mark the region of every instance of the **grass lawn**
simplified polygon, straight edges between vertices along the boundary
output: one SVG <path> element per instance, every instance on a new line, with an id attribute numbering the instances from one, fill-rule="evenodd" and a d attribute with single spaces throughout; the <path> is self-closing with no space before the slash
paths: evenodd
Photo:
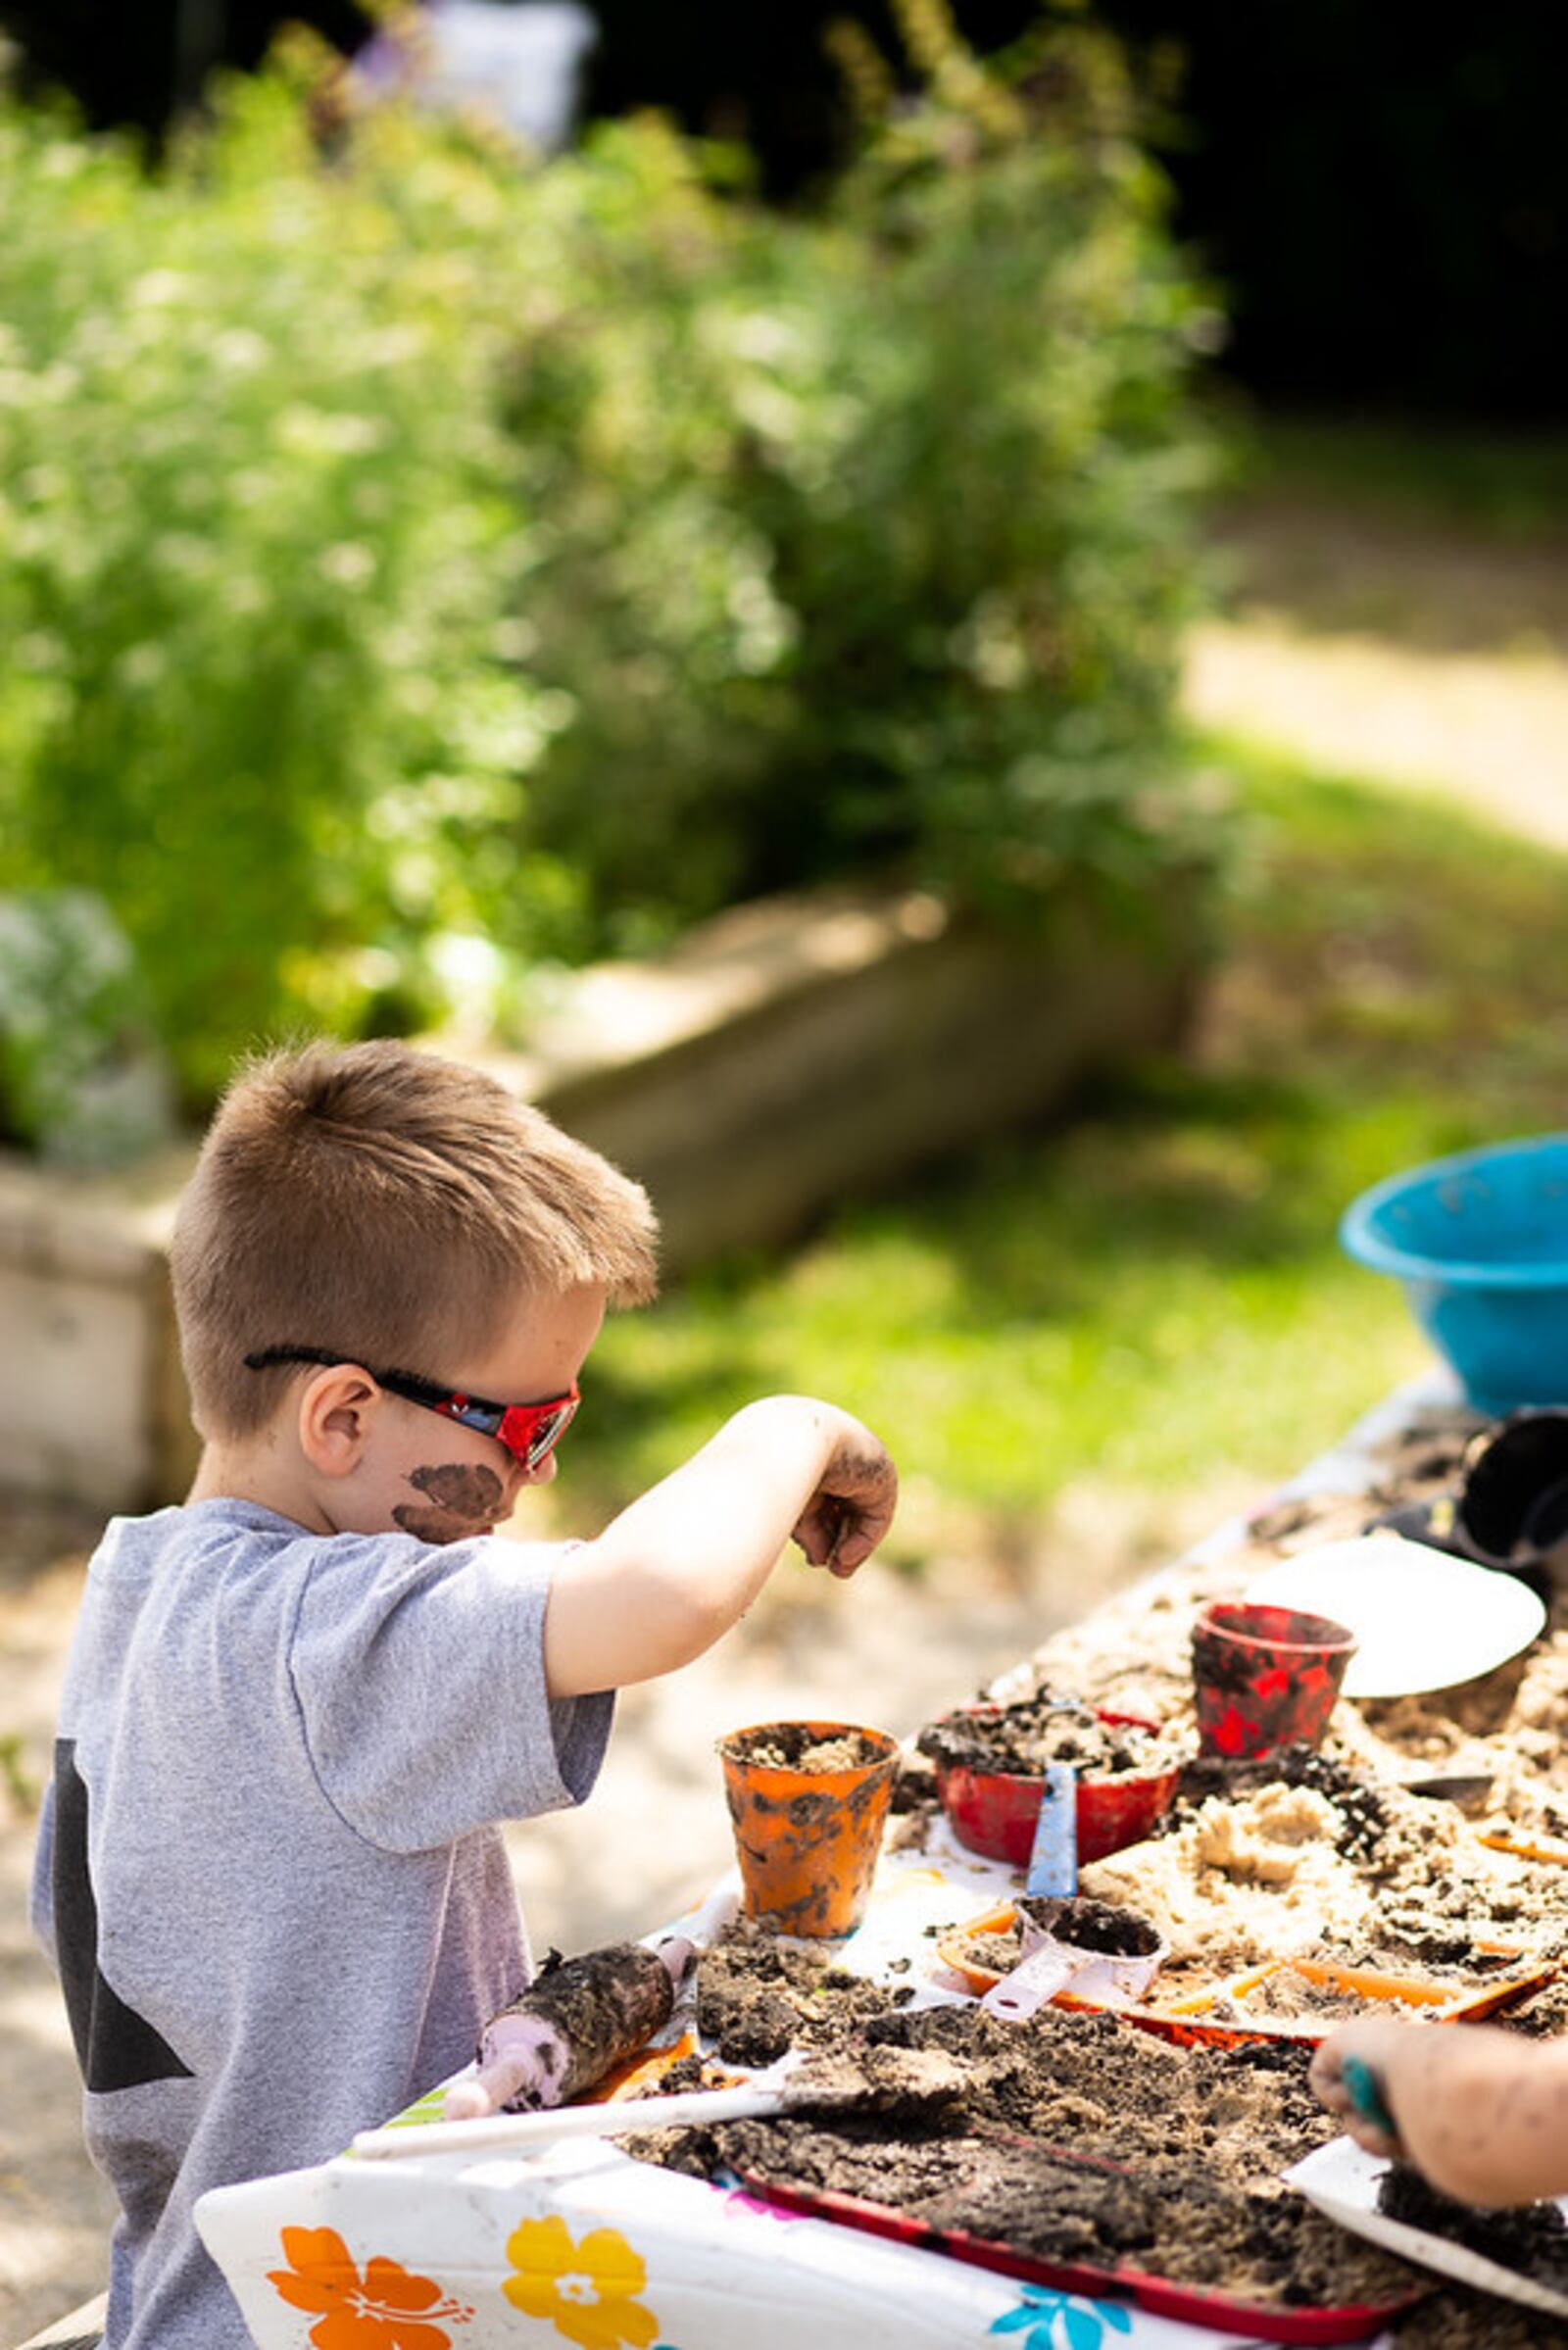
<path id="1" fill-rule="evenodd" d="M 822 1393 L 858 1411 L 883 1432 L 923 1505 L 910 1511 L 899 1554 L 913 1567 L 945 1530 L 1006 1554 L 1077 1482 L 1135 1500 L 1149 1514 L 1230 1469 L 1261 1486 L 1290 1471 L 1428 1356 L 1396 1286 L 1350 1265 L 1336 1244 L 1339 1214 L 1358 1189 L 1409 1161 L 1492 1138 L 1568 1124 L 1568 1002 L 1561 989 L 1568 863 L 1433 806 L 1310 773 L 1233 745 L 1217 747 L 1249 812 L 1249 844 L 1229 911 L 1229 945 L 1190 1055 L 1146 1068 L 1081 1105 L 1071 1122 L 963 1157 L 891 1196 L 850 1204 L 785 1260 L 735 1262 L 696 1280 L 651 1311 L 612 1321 L 590 1367 L 587 1406 L 570 1435 L 564 1499 L 578 1526 L 672 1464 L 742 1399 L 774 1388 Z"/>

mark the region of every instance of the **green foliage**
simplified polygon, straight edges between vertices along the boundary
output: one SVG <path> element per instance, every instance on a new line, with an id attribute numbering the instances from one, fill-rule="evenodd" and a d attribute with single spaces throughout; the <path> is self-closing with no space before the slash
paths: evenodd
<path id="1" fill-rule="evenodd" d="M 289 1028 L 404 1029 L 458 1010 L 479 1026 L 515 1017 L 539 960 L 634 943 L 757 889 L 886 867 L 1031 915 L 1058 883 L 1137 883 L 1193 854 L 1194 824 L 1167 736 L 1177 633 L 1193 603 L 1189 510 L 1203 459 L 1184 412 L 1183 377 L 1206 316 L 1172 255 L 1116 50 L 1083 25 L 1060 26 L 1021 60 L 1018 89 L 985 73 L 908 0 L 906 29 L 931 85 L 925 100 L 871 126 L 861 160 L 810 219 L 763 211 L 736 192 L 741 167 L 649 122 L 601 130 L 580 153 L 541 166 L 470 129 L 382 107 L 323 159 L 287 72 L 220 93 L 216 122 L 149 179 L 129 155 L 13 105 L 0 125 L 0 888 L 96 890 L 131 939 L 189 1098 L 210 1096 L 238 1048 Z"/>
<path id="2" fill-rule="evenodd" d="M 86 891 L 0 894 L 0 1136 L 58 1161 L 78 1166 L 114 1164 L 169 1139 L 172 1129 L 169 1075 L 153 1039 L 146 990 L 128 943 L 103 903 Z"/>
<path id="3" fill-rule="evenodd" d="M 411 171 L 402 203 L 319 168 L 287 89 L 273 83 L 237 89 L 220 136 L 149 181 L 128 156 L 13 109 L 0 124 L 0 879 L 14 886 L 82 884 L 103 893 L 141 955 L 162 1023 L 194 1094 L 211 1092 L 237 1047 L 287 1024 L 353 1024 L 382 984 L 418 982 L 417 945 L 480 920 L 466 850 L 493 858 L 549 724 L 538 689 L 496 659 L 494 634 L 513 598 L 519 557 L 512 448 L 492 416 L 493 343 L 473 284 L 477 238 L 464 212 L 489 185 L 423 141 L 399 157 L 397 123 L 385 125 L 375 172 Z"/>
<path id="4" fill-rule="evenodd" d="M 1196 602 L 1191 509 L 1208 463 L 1184 403 L 1192 351 L 1213 322 L 1164 234 L 1162 186 L 1133 135 L 1134 106 L 1116 49 L 1089 30 L 1060 28 L 1024 57 L 1026 101 L 949 42 L 939 23 L 929 42 L 930 94 L 870 123 L 861 158 L 811 219 L 782 217 L 715 200 L 692 151 L 647 125 L 601 134 L 587 159 L 563 168 L 555 303 L 517 351 L 512 414 L 544 525 L 538 661 L 578 707 L 529 795 L 535 836 L 591 873 L 603 912 L 646 904 L 651 869 L 674 911 L 894 859 L 939 887 L 1033 912 L 1061 878 L 1138 882 L 1193 850 L 1198 818 L 1177 781 L 1168 725 L 1179 634 Z"/>

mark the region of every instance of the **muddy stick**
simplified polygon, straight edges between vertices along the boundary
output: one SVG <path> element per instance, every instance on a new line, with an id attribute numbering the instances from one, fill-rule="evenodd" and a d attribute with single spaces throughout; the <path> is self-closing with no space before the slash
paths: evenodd
<path id="1" fill-rule="evenodd" d="M 670 2019 L 677 1987 L 692 1961 L 692 1945 L 677 1936 L 656 1951 L 625 1942 L 544 1967 L 525 1992 L 486 2025 L 477 2053 L 477 2074 L 448 2090 L 443 2110 L 447 2123 L 470 2120 L 500 2112 L 527 2112 L 557 2106 L 592 2087 L 646 2044 Z"/>
<path id="2" fill-rule="evenodd" d="M 962 2097 L 966 2084 L 965 2069 L 943 2051 L 877 2048 L 835 2066 L 814 2065 L 793 2050 L 767 2070 L 737 2085 L 579 2106 L 565 2110 L 497 2113 L 428 2125 L 395 2125 L 356 2134 L 351 2151 L 355 2158 L 369 2160 L 416 2158 L 424 2154 L 507 2152 L 576 2138 L 599 2138 L 799 2113 L 891 2112 L 940 2114 Z"/>

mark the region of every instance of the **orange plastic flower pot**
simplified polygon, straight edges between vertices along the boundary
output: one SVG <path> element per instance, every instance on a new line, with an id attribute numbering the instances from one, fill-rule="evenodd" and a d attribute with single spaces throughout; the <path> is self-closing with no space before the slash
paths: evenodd
<path id="1" fill-rule="evenodd" d="M 859 1924 L 869 1897 L 898 1763 L 898 1742 L 886 1733 L 837 1721 L 761 1725 L 729 1734 L 719 1747 L 747 1914 L 767 1920 L 779 1933 L 810 1937 L 836 1937 L 850 1934 Z M 815 1743 L 856 1736 L 875 1749 L 873 1758 L 852 1767 L 817 1771 L 751 1760 L 743 1744 L 773 1731 Z"/>

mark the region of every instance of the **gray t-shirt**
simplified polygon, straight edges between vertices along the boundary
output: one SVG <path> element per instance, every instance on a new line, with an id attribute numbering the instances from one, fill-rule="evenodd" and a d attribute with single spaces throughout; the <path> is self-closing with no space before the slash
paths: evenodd
<path id="1" fill-rule="evenodd" d="M 468 2060 L 483 2023 L 524 1986 L 531 1966 L 498 1823 L 580 1802 L 598 1775 L 613 1708 L 610 1695 L 552 1703 L 545 1689 L 542 1634 L 550 1577 L 563 1549 L 485 1537 L 436 1547 L 406 1535 L 318 1537 L 258 1503 L 217 1498 L 110 1525 L 91 1564 L 62 1700 L 55 1777 L 45 1801 L 34 1880 L 34 1925 L 60 1971 L 84 2077 L 86 2141 L 122 2204 L 112 2252 L 108 2350 L 246 2350 L 248 2330 L 192 2228 L 192 2204 L 208 2187 L 319 2162 Z"/>

